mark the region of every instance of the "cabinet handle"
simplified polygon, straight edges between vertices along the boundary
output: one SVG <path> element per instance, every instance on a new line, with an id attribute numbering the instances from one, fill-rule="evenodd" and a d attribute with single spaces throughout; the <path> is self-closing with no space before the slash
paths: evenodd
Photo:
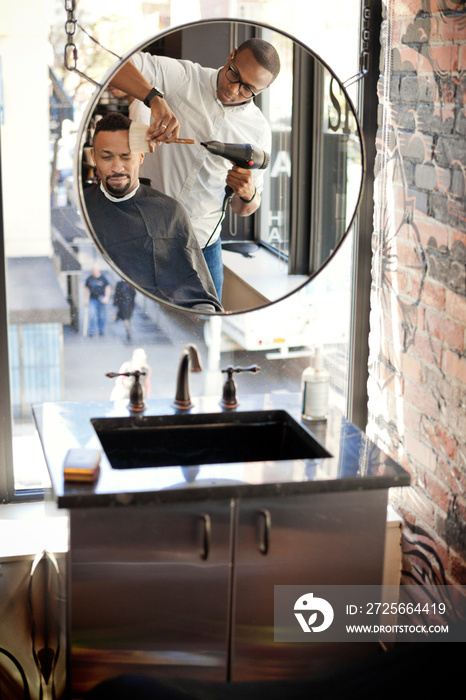
<path id="1" fill-rule="evenodd" d="M 267 555 L 269 550 L 270 542 L 271 519 L 270 512 L 266 509 L 261 509 L 258 513 L 259 518 L 258 521 L 258 547 L 261 554 Z"/>
<path id="2" fill-rule="evenodd" d="M 202 529 L 201 535 L 200 552 L 200 558 L 205 561 L 209 555 L 211 536 L 211 517 L 207 514 L 200 514 L 199 517 L 201 521 Z"/>

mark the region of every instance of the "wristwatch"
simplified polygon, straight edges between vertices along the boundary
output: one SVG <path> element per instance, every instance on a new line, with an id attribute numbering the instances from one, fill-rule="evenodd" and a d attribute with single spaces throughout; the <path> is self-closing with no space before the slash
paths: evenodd
<path id="1" fill-rule="evenodd" d="M 143 102 L 149 109 L 150 107 L 150 103 L 152 99 L 156 96 L 163 98 L 165 94 L 158 89 L 154 87 L 153 87 L 147 95 Z"/>

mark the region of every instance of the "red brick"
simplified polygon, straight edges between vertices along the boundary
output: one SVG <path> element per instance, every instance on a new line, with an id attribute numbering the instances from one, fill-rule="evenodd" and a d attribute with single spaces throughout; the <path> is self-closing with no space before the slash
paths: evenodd
<path id="1" fill-rule="evenodd" d="M 451 318 L 460 322 L 466 325 L 466 298 L 460 295 L 449 290 L 447 290 L 445 300 L 445 308 L 446 312 Z"/>
<path id="2" fill-rule="evenodd" d="M 439 39 L 445 42 L 457 42 L 464 41 L 464 27 L 462 22 L 455 16 L 451 17 L 445 16 L 443 20 L 438 23 L 438 35 Z"/>
<path id="3" fill-rule="evenodd" d="M 463 72 L 466 67 L 466 44 L 465 46 L 464 44 L 459 46 L 459 71 L 463 70 Z"/>
<path id="4" fill-rule="evenodd" d="M 410 351 L 428 363 L 434 365 L 436 364 L 441 365 L 443 350 L 441 342 L 434 338 L 429 337 L 426 332 L 421 332 L 417 331 L 414 339 L 414 343 Z"/>
<path id="5" fill-rule="evenodd" d="M 393 13 L 395 17 L 404 17 L 406 16 L 411 18 L 412 15 L 415 15 L 422 10 L 422 4 L 421 0 L 394 0 L 393 7 Z"/>
<path id="6" fill-rule="evenodd" d="M 392 19 L 391 26 L 391 44 L 393 48 L 400 46 L 402 37 L 406 32 L 407 24 L 406 20 L 402 18 L 402 15 L 396 15 L 394 19 Z"/>
<path id="7" fill-rule="evenodd" d="M 419 250 L 420 248 L 417 235 L 416 229 L 411 226 L 411 224 L 404 222 L 398 229 L 396 232 L 396 237 L 393 242 L 392 246 L 396 246 L 397 251 L 398 248 L 405 245 L 413 249 L 415 253 L 419 256 Z"/>
<path id="8" fill-rule="evenodd" d="M 420 242 L 423 247 L 427 247 L 431 238 L 435 239 L 437 248 L 448 245 L 449 241 L 450 228 L 430 218 L 426 218 L 416 217 L 416 226 L 419 232 Z"/>
<path id="9" fill-rule="evenodd" d="M 418 247 L 414 244 L 408 245 L 402 244 L 401 239 L 397 241 L 395 249 L 398 261 L 398 265 L 402 266 L 406 266 L 411 268 L 415 267 L 421 270 L 423 266 Z"/>
<path id="10" fill-rule="evenodd" d="M 408 48 L 403 42 L 403 39 L 412 23 L 412 19 L 408 12 L 405 12 L 399 15 L 395 15 L 392 20 L 391 27 L 391 43 L 392 47 L 402 50 Z M 416 64 L 417 60 L 413 57 L 412 63 Z"/>
<path id="11" fill-rule="evenodd" d="M 418 434 L 420 429 L 421 423 L 422 413 L 419 407 L 416 407 L 404 401 L 403 412 L 403 433 L 407 430 L 414 434 Z"/>
<path id="12" fill-rule="evenodd" d="M 386 280 L 393 285 L 396 293 L 403 295 L 408 294 L 410 287 L 408 280 L 408 272 L 405 270 L 397 270 L 392 273 L 386 274 Z"/>
<path id="13" fill-rule="evenodd" d="M 422 366 L 421 362 L 417 359 L 413 357 L 408 353 L 404 353 L 402 357 L 401 365 L 401 369 L 404 377 L 414 381 L 420 384 L 422 383 Z"/>
<path id="14" fill-rule="evenodd" d="M 454 479 L 456 486 L 455 491 L 458 492 L 466 493 L 466 472 L 458 464 L 449 465 L 451 472 L 451 478 Z"/>
<path id="15" fill-rule="evenodd" d="M 445 0 L 430 0 L 429 7 L 429 11 L 432 15 L 440 13 L 444 9 L 445 5 Z M 448 0 L 448 8 L 452 10 L 460 9 L 462 3 L 458 0 Z M 425 9 L 425 5 L 423 2 L 423 9 Z"/>
<path id="16" fill-rule="evenodd" d="M 447 431 L 437 424 L 429 424 L 424 426 L 425 439 L 431 443 L 432 447 L 436 449 L 440 454 L 444 454 L 446 457 L 456 459 L 457 457 L 458 448 L 457 441 Z"/>
<path id="17" fill-rule="evenodd" d="M 415 282 L 415 275 L 413 274 L 408 276 L 409 286 L 407 293 L 398 295 L 398 299 L 399 311 L 397 319 L 400 324 L 409 324 L 417 330 L 423 330 L 425 326 L 425 308 L 419 305 L 419 290 L 418 286 Z"/>
<path id="18" fill-rule="evenodd" d="M 456 354 L 450 350 L 446 350 L 444 354 L 443 364 L 443 368 L 446 372 L 460 381 L 464 384 L 466 384 L 466 360 L 464 357 L 460 357 Z"/>
<path id="19" fill-rule="evenodd" d="M 450 238 L 449 247 L 451 248 L 453 244 L 457 241 L 460 241 L 466 248 L 466 233 L 464 233 L 455 229 L 451 229 L 453 230 L 450 230 Z"/>
<path id="20" fill-rule="evenodd" d="M 439 458 L 438 465 L 438 471 L 439 477 L 445 482 L 452 493 L 457 493 L 460 485 L 456 476 L 453 462 L 449 459 L 443 457 Z"/>
<path id="21" fill-rule="evenodd" d="M 451 347 L 459 349 L 461 352 L 464 348 L 464 327 L 460 324 L 453 321 L 443 315 L 431 310 L 427 310 L 426 315 L 426 329 L 433 337 L 437 338 L 447 344 Z"/>
<path id="22" fill-rule="evenodd" d="M 420 53 L 419 66 L 417 73 L 419 75 L 432 75 L 432 65 L 429 54 L 425 52 L 421 55 Z M 438 94 L 438 87 L 436 87 L 436 94 Z"/>
<path id="23" fill-rule="evenodd" d="M 419 276 L 418 277 L 414 277 L 412 286 L 413 286 L 412 292 L 413 296 L 420 295 L 420 300 L 423 305 L 436 309 L 439 311 L 445 311 L 445 288 L 441 285 L 435 282 L 424 279 L 421 289 L 421 280 Z"/>
<path id="24" fill-rule="evenodd" d="M 419 465 L 418 472 L 418 485 L 422 485 L 424 483 L 423 478 L 426 471 L 435 472 L 437 465 L 436 458 L 431 446 L 426 444 L 424 440 L 419 439 L 411 433 L 406 433 L 404 442 L 406 451 L 411 460 Z"/>
<path id="25" fill-rule="evenodd" d="M 442 579 L 442 574 L 439 568 L 437 557 L 440 561 L 440 565 L 445 573 L 450 569 L 451 555 L 449 547 L 445 543 L 444 539 L 438 536 L 438 532 L 432 532 L 431 535 L 433 541 L 423 539 L 427 545 L 433 547 L 435 551 L 436 559 L 433 560 L 433 569 L 437 572 L 439 581 Z"/>
<path id="26" fill-rule="evenodd" d="M 452 585 L 456 584 L 456 589 L 449 589 L 453 607 L 457 612 L 461 611 L 464 619 L 464 611 L 466 611 L 466 590 L 464 583 L 466 580 L 466 565 L 464 561 L 460 564 L 459 569 L 456 565 L 454 552 L 450 557 L 450 564 L 449 568 L 452 573 L 454 569 L 463 576 L 462 580 L 457 578 L 453 579 L 450 574 L 447 581 L 448 585 Z"/>
<path id="27" fill-rule="evenodd" d="M 382 331 L 382 335 L 381 340 L 390 344 L 387 348 L 388 354 L 385 350 L 384 355 L 388 357 L 392 356 L 392 346 L 397 346 L 402 347 L 404 342 L 405 333 L 405 329 L 403 326 L 401 317 L 396 319 L 385 316 L 381 319 L 382 323 L 381 327 Z M 398 303 L 403 303 L 400 299 Z"/>
<path id="28" fill-rule="evenodd" d="M 434 72 L 454 73 L 458 71 L 459 59 L 459 46 L 451 44 L 444 46 L 437 46 L 430 44 L 428 51 L 429 56 L 433 62 Z"/>
<path id="29" fill-rule="evenodd" d="M 465 413 L 466 402 L 464 399 L 464 388 L 460 382 L 455 382 L 455 387 L 458 391 L 458 394 L 462 397 L 456 402 L 452 402 L 451 410 L 446 409 L 446 413 L 449 419 L 454 420 L 454 428 L 455 434 L 461 444 L 466 445 L 466 411 Z M 464 462 L 465 455 L 463 453 L 459 465 L 463 470 L 465 476 L 466 478 L 466 470 Z M 466 494 L 466 487 L 464 491 Z"/>
<path id="30" fill-rule="evenodd" d="M 456 460 L 458 457 L 458 442 L 453 434 L 452 435 L 446 430 L 439 426 L 437 428 L 437 434 L 439 441 L 440 445 L 443 449 L 444 453 L 449 459 Z"/>
<path id="31" fill-rule="evenodd" d="M 464 560 L 456 555 L 457 554 L 452 553 L 451 557 L 451 561 L 449 569 L 452 577 L 452 581 L 458 585 L 464 586 L 466 579 L 466 564 Z"/>

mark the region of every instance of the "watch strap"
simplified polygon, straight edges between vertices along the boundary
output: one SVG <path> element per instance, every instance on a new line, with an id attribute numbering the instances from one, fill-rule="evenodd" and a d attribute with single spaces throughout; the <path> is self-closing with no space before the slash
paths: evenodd
<path id="1" fill-rule="evenodd" d="M 150 108 L 150 103 L 152 99 L 156 96 L 163 98 L 164 94 L 158 89 L 154 87 L 153 87 L 147 95 L 143 102 L 146 106 Z"/>
<path id="2" fill-rule="evenodd" d="M 243 202 L 248 203 L 252 202 L 255 197 L 257 193 L 257 188 L 255 187 L 253 196 L 249 199 L 245 199 L 242 197 L 239 198 L 243 201 Z"/>

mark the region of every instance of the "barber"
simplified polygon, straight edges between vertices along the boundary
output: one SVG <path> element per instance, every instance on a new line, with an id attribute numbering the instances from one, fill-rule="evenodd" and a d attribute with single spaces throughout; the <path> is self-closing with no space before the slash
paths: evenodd
<path id="1" fill-rule="evenodd" d="M 225 184 L 233 190 L 231 202 L 232 211 L 239 216 L 249 216 L 259 208 L 263 183 L 263 171 L 233 166 L 218 156 L 210 154 L 200 145 L 202 141 L 216 140 L 226 143 L 250 143 L 266 152 L 271 151 L 271 129 L 266 119 L 254 102 L 254 97 L 270 86 L 280 71 L 280 61 L 275 48 L 264 40 L 255 38 L 248 40 L 232 51 L 221 69 L 207 68 L 188 61 L 139 53 L 120 69 L 110 84 L 136 98 L 129 109 L 132 120 L 149 124 L 146 139 L 156 147 L 154 154 L 148 156 L 144 165 L 144 176 L 150 178 L 153 187 L 175 198 L 185 206 L 208 265 L 218 294 L 222 294 L 223 268 L 221 254 L 220 225 L 225 199 Z M 180 136 L 196 140 L 194 145 L 175 145 L 175 140 Z"/>

